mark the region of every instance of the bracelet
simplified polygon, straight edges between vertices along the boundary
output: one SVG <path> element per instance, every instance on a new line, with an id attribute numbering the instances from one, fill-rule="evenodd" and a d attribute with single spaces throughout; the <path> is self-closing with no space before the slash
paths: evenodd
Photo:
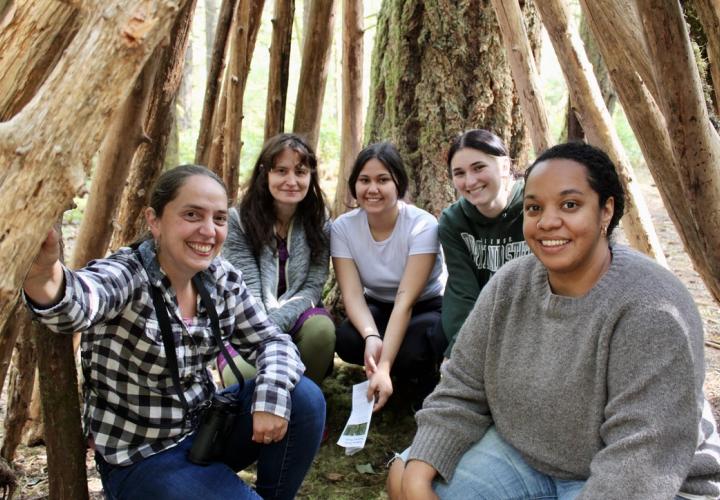
<path id="1" fill-rule="evenodd" d="M 377 334 L 371 334 L 364 337 L 364 341 L 366 344 L 367 339 L 372 337 L 376 337 L 380 339 L 381 341 L 383 340 L 381 336 Z"/>

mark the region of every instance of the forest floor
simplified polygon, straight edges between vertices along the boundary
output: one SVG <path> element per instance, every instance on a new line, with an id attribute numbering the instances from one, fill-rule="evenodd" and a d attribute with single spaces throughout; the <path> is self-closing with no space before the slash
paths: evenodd
<path id="1" fill-rule="evenodd" d="M 322 386 L 328 405 L 329 438 L 321 447 L 318 457 L 298 496 L 303 499 L 329 499 L 338 500 L 387 499 L 384 489 L 388 462 L 395 452 L 399 452 L 409 445 L 414 433 L 415 425 L 410 406 L 410 400 L 403 397 L 403 387 L 397 387 L 394 395 L 384 409 L 373 416 L 367 443 L 362 451 L 352 456 L 346 456 L 343 449 L 335 444 L 350 412 L 350 397 L 352 384 L 364 381 L 362 369 L 336 361 L 334 374 Z M 696 301 L 704 320 L 706 340 L 720 344 L 720 310 L 695 271 L 665 210 L 655 187 L 646 171 L 640 170 L 637 174 L 670 268 L 686 285 Z M 48 490 L 45 448 L 41 446 L 30 448 L 21 445 L 16 456 L 15 465 L 20 480 L 19 499 L 46 499 Z M 710 346 L 706 348 L 706 394 L 713 406 L 716 418 L 720 417 L 720 350 Z M 90 453 L 87 462 L 89 491 L 92 499 L 103 498 L 101 484 Z M 6 398 L 3 393 L 0 409 L 0 417 L 4 416 Z M 245 480 L 253 480 L 253 471 L 240 473 Z M 71 241 L 73 228 L 66 230 L 66 239 Z"/>

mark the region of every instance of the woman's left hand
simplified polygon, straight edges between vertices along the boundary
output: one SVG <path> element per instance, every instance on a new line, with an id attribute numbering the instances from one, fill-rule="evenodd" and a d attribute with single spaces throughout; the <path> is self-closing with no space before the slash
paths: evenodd
<path id="1" fill-rule="evenodd" d="M 368 400 L 377 397 L 376 401 L 373 407 L 373 411 L 376 411 L 383 407 L 393 392 L 393 387 L 389 372 L 385 369 L 379 368 L 372 375 L 369 379 Z"/>
<path id="2" fill-rule="evenodd" d="M 253 413 L 253 433 L 252 440 L 261 444 L 268 444 L 279 441 L 284 437 L 287 431 L 288 421 L 284 418 L 268 412 L 257 411 Z"/>

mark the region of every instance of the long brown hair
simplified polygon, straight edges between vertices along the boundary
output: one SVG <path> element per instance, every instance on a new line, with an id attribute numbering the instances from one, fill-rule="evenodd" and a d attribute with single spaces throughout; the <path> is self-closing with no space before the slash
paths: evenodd
<path id="1" fill-rule="evenodd" d="M 304 139 L 295 134 L 283 133 L 272 137 L 266 141 L 254 166 L 252 174 L 245 187 L 245 191 L 239 206 L 241 222 L 256 259 L 266 245 L 275 248 L 274 227 L 277 217 L 273 198 L 269 189 L 268 176 L 277 156 L 287 148 L 299 154 L 302 164 L 312 171 L 307 195 L 298 205 L 294 216 L 295 224 L 301 224 L 305 232 L 313 261 L 317 261 L 330 243 L 323 230 L 327 214 L 324 196 L 319 184 L 317 169 L 317 160 L 314 152 Z"/>

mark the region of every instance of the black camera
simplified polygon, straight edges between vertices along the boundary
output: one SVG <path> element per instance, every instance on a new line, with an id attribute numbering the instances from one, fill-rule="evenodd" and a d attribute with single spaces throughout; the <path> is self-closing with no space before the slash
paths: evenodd
<path id="1" fill-rule="evenodd" d="M 215 394 L 199 418 L 199 424 L 194 441 L 188 455 L 188 461 L 200 465 L 207 465 L 213 462 L 221 461 L 225 451 L 230 433 L 235 425 L 237 417 L 241 410 L 241 404 L 234 394 Z"/>

